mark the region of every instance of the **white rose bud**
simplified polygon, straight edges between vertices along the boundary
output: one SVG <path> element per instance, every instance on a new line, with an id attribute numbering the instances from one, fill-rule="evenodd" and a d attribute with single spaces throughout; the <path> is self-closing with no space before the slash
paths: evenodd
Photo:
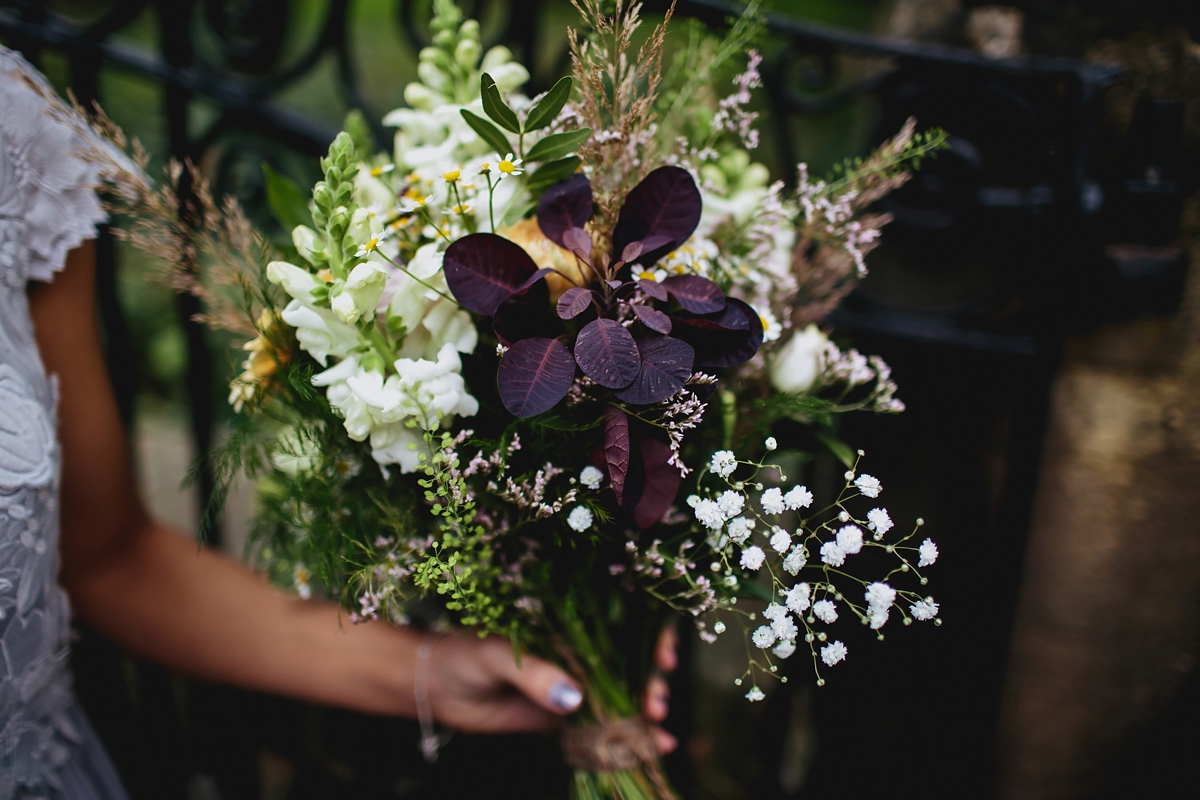
<path id="1" fill-rule="evenodd" d="M 771 384 L 780 392 L 793 393 L 805 392 L 811 388 L 824 369 L 823 355 L 828 339 L 815 325 L 811 325 L 795 334 L 779 349 L 770 367 Z"/>

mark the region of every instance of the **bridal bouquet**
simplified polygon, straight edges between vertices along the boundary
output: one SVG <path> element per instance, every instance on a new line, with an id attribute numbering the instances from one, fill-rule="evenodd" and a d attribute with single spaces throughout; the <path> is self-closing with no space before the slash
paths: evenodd
<path id="1" fill-rule="evenodd" d="M 448 0 L 435 0 L 432 46 L 420 51 L 419 77 L 384 123 L 396 129 L 394 151 L 379 154 L 353 124 L 332 143 L 310 198 L 271 174 L 268 189 L 276 214 L 293 228 L 291 246 L 271 248 L 232 204 L 213 204 L 197 171 L 172 166 L 162 187 L 126 189 L 132 239 L 179 265 L 177 284 L 204 297 L 211 323 L 254 335 L 229 397 L 241 416 L 234 436 L 213 457 L 223 482 L 243 468 L 260 477 L 254 558 L 280 584 L 341 599 L 352 619 L 463 628 L 511 639 L 514 650 L 551 658 L 580 678 L 586 699 L 563 737 L 575 797 L 671 798 L 637 702 L 658 632 L 681 616 L 708 642 L 731 635 L 744 639 L 748 666 L 731 679 L 755 702 L 787 658 L 810 659 L 818 681 L 849 655 L 836 630 L 849 619 L 881 632 L 890 619 L 937 622 L 938 603 L 922 589 L 938 548 L 914 526 L 901 534 L 879 499 L 883 486 L 831 432 L 834 415 L 853 410 L 893 413 L 904 410 L 884 362 L 835 345 L 816 324 L 861 278 L 885 217 L 868 210 L 943 140 L 908 126 L 865 160 L 852 161 L 827 182 L 800 172 L 790 192 L 749 155 L 759 142 L 750 98 L 760 82 L 752 16 L 742 16 L 722 40 L 693 25 L 664 66 L 668 15 L 634 51 L 640 6 L 578 0 L 583 29 L 569 32 L 574 73 L 533 99 L 519 91 L 530 75 L 502 46 L 482 53 L 478 26 Z M 835 496 L 817 498 L 802 479 L 809 443 L 820 443 L 846 464 L 843 486 Z M 173 192 L 182 182 L 198 201 L 190 221 Z"/>

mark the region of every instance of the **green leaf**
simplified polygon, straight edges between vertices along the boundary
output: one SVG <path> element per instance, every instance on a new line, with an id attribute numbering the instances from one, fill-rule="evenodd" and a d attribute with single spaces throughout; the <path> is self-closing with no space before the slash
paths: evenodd
<path id="1" fill-rule="evenodd" d="M 493 79 L 485 72 L 481 78 L 481 97 L 485 113 L 495 122 L 513 133 L 520 133 L 521 129 L 519 121 L 515 113 L 504 101 Z M 501 157 L 507 153 L 500 153 Z"/>
<path id="2" fill-rule="evenodd" d="M 538 141 L 526 154 L 525 160 L 546 162 L 556 159 L 560 159 L 572 153 L 576 148 L 591 136 L 591 128 L 582 128 L 577 130 L 550 135 Z"/>
<path id="3" fill-rule="evenodd" d="M 495 149 L 501 158 L 511 151 L 511 145 L 504 134 L 491 123 L 467 110 L 463 109 L 461 113 L 466 122 L 490 145 Z"/>
<path id="4" fill-rule="evenodd" d="M 578 170 L 581 160 L 578 156 L 567 156 L 569 157 L 543 163 L 537 170 L 530 174 L 527 185 L 531 192 L 538 192 L 571 176 Z"/>
<path id="5" fill-rule="evenodd" d="M 297 225 L 312 225 L 312 219 L 307 197 L 292 180 L 272 169 L 267 163 L 262 164 L 266 184 L 265 188 L 268 205 L 274 217 L 289 234 Z"/>
<path id="6" fill-rule="evenodd" d="M 834 437 L 825 435 L 815 430 L 813 432 L 817 439 L 836 457 L 848 468 L 853 468 L 856 458 L 855 452 L 845 443 Z"/>
<path id="7" fill-rule="evenodd" d="M 540 129 L 550 124 L 557 116 L 569 98 L 573 83 L 572 78 L 568 76 L 560 79 L 529 112 L 524 127 L 524 131 L 528 132 Z"/>

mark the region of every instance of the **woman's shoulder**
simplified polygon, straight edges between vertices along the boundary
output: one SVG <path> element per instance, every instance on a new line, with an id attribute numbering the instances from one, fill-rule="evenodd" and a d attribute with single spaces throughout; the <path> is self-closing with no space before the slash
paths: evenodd
<path id="1" fill-rule="evenodd" d="M 60 101 L 48 81 L 19 54 L 0 46 L 0 281 L 13 288 L 22 288 L 27 280 L 49 281 L 64 264 L 67 252 L 95 235 L 96 227 L 107 218 L 95 190 L 100 182 L 101 167 L 89 155 L 98 146 L 85 121 Z"/>

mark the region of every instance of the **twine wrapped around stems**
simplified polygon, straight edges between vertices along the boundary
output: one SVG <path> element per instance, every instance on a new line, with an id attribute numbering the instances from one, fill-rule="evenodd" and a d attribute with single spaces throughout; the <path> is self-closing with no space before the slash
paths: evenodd
<path id="1" fill-rule="evenodd" d="M 626 770 L 654 763 L 658 755 L 655 741 L 648 723 L 641 718 L 627 718 L 594 725 L 573 725 L 565 728 L 562 737 L 565 762 L 571 769 L 593 771 Z"/>

